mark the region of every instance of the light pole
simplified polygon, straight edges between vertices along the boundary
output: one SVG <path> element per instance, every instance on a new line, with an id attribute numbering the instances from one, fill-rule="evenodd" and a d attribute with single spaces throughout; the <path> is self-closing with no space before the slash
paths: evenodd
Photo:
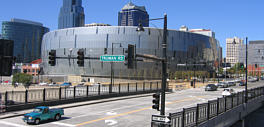
<path id="1" fill-rule="evenodd" d="M 112 89 L 114 82 L 114 75 L 113 66 L 113 62 L 111 62 L 111 83 L 109 89 L 109 93 L 112 93 Z M 120 44 L 120 47 L 122 47 L 121 43 L 112 43 L 112 56 L 114 51 L 113 48 L 114 44 Z"/>
<path id="2" fill-rule="evenodd" d="M 248 62 L 248 53 L 247 49 L 248 51 L 247 47 L 248 49 L 247 45 L 248 37 L 246 37 L 246 78 L 245 91 L 245 103 L 247 103 L 247 98 L 248 94 L 247 93 L 247 83 L 248 77 L 247 76 L 248 70 L 247 66 Z"/>
<path id="3" fill-rule="evenodd" d="M 162 83 L 161 98 L 161 102 L 160 115 L 165 115 L 165 95 L 167 80 L 167 14 L 164 14 L 164 18 L 159 18 L 146 20 L 146 21 L 159 20 L 163 19 L 164 20 L 163 33 L 162 51 L 162 60 L 161 58 L 162 66 Z M 139 24 L 139 28 L 138 26 L 137 31 L 144 31 L 144 29 L 142 25 L 143 24 Z"/>

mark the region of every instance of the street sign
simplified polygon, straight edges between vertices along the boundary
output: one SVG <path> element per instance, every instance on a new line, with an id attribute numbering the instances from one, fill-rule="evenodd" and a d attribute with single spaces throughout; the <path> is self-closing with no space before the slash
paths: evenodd
<path id="1" fill-rule="evenodd" d="M 152 115 L 152 122 L 156 122 L 169 123 L 170 121 L 169 117 L 168 116 L 156 115 Z"/>
<path id="2" fill-rule="evenodd" d="M 102 55 L 104 56 L 100 56 L 100 61 L 109 62 L 121 62 L 125 61 L 125 56 L 123 55 Z"/>

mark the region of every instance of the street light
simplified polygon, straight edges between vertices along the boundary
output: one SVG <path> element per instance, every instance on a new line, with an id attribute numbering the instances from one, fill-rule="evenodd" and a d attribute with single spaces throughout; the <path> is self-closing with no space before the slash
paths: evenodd
<path id="1" fill-rule="evenodd" d="M 160 115 L 165 115 L 165 94 L 166 88 L 167 72 L 167 14 L 164 14 L 164 18 L 159 18 L 146 20 L 148 21 L 159 20 L 163 19 L 164 21 L 163 32 L 163 36 L 162 51 L 163 49 L 162 58 L 162 83 L 161 100 L 161 106 Z M 144 31 L 144 29 L 141 23 L 140 23 L 137 29 L 137 31 Z"/>
<path id="2" fill-rule="evenodd" d="M 112 89 L 114 82 L 114 75 L 113 66 L 113 62 L 111 62 L 111 83 L 109 89 L 109 93 L 112 93 Z M 120 46 L 118 47 L 122 47 L 121 43 L 116 43 L 112 43 L 112 56 L 114 51 L 113 49 L 113 45 L 115 44 L 119 44 Z"/>
<path id="3" fill-rule="evenodd" d="M 248 77 L 247 76 L 248 70 L 247 66 L 248 62 L 248 50 L 247 52 L 248 48 L 247 50 L 248 46 L 247 48 L 248 37 L 246 37 L 246 78 L 245 91 L 245 103 L 247 103 L 247 95 L 248 97 L 247 90 L 247 83 Z"/>

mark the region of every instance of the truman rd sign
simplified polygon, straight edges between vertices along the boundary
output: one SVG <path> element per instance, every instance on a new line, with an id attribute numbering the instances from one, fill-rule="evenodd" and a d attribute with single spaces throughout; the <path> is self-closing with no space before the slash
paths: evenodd
<path id="1" fill-rule="evenodd" d="M 123 55 L 102 55 L 104 56 L 100 56 L 100 61 L 109 62 L 121 62 L 125 61 L 125 56 Z"/>

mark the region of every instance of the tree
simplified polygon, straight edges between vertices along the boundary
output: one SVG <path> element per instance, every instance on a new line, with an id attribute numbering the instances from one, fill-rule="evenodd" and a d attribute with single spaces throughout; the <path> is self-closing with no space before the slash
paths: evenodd
<path id="1" fill-rule="evenodd" d="M 16 73 L 18 74 L 14 74 L 13 77 L 13 83 L 12 81 L 13 86 L 17 85 L 14 83 L 22 83 L 26 89 L 27 88 L 31 85 L 32 77 L 33 79 L 32 75 L 21 73 Z"/>

